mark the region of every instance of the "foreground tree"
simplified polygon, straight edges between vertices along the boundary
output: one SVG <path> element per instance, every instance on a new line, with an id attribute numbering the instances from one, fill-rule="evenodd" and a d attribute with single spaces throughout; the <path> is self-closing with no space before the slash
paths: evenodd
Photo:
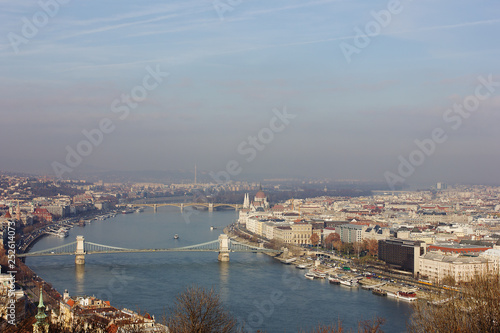
<path id="1" fill-rule="evenodd" d="M 224 308 L 219 296 L 213 289 L 207 290 L 200 287 L 189 287 L 186 291 L 176 297 L 175 305 L 169 312 L 169 316 L 166 323 L 171 333 L 229 333 L 238 332 L 237 320 Z"/>
<path id="2" fill-rule="evenodd" d="M 418 301 L 416 305 L 408 326 L 408 332 L 413 333 L 422 333 L 461 332 L 465 333 L 482 332 L 500 332 L 500 277 L 497 273 L 487 275 L 478 275 L 469 283 L 463 285 L 460 289 L 460 291 L 448 290 L 444 292 L 436 299 L 429 303 L 422 301 Z"/>

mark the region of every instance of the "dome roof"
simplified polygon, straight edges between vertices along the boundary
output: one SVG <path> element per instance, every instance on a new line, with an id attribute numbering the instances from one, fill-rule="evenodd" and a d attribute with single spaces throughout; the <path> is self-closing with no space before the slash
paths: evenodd
<path id="1" fill-rule="evenodd" d="M 257 198 L 262 198 L 260 199 L 266 198 L 266 197 L 265 193 L 261 190 L 257 192 L 255 196 Z"/>

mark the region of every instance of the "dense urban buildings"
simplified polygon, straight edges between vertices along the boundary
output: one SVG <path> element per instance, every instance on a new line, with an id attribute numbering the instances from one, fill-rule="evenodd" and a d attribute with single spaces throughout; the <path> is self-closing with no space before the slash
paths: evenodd
<path id="1" fill-rule="evenodd" d="M 311 241 L 313 234 L 317 234 L 323 243 L 330 233 L 337 234 L 341 244 L 354 244 L 354 248 L 370 240 L 378 242 L 378 258 L 394 269 L 405 271 L 423 279 L 431 280 L 438 283 L 448 275 L 453 277 L 456 281 L 467 281 L 475 274 L 498 269 L 498 252 L 493 252 L 500 244 L 500 192 L 498 187 L 478 186 L 458 186 L 450 187 L 440 182 L 433 190 L 416 192 L 408 191 L 391 192 L 383 191 L 375 191 L 372 197 L 341 198 L 324 196 L 304 199 L 292 199 L 276 204 L 267 210 L 250 208 L 249 194 L 245 196 L 245 209 L 241 209 L 239 222 L 250 232 L 258 236 L 288 244 L 304 246 L 314 245 Z"/>
<path id="2" fill-rule="evenodd" d="M 397 192 L 373 191 L 372 195 L 363 195 L 355 197 L 322 195 L 308 198 L 289 198 L 273 203 L 268 197 L 280 193 L 277 185 L 240 182 L 224 184 L 191 184 L 115 183 L 76 181 L 56 181 L 42 178 L 0 175 L 0 241 L 3 248 L 9 247 L 9 227 L 14 225 L 19 236 L 16 240 L 16 249 L 23 251 L 42 234 L 51 233 L 65 238 L 65 232 L 54 225 L 69 220 L 79 221 L 111 210 L 115 212 L 135 210 L 138 203 L 181 202 L 194 201 L 201 205 L 207 205 L 215 200 L 232 200 L 231 205 L 239 211 L 238 225 L 249 237 L 280 247 L 294 246 L 308 249 L 320 245 L 327 249 L 361 256 L 369 253 L 391 270 L 404 272 L 422 280 L 437 283 L 445 281 L 467 282 L 477 274 L 500 271 L 500 188 L 491 186 L 444 186 L 426 191 L 401 191 Z M 102 324 L 106 327 L 125 327 L 133 323 L 145 331 L 155 332 L 163 329 L 151 316 L 114 308 L 109 302 L 84 295 L 72 297 L 64 292 L 56 307 L 50 306 L 50 320 L 69 327 L 79 320 Z M 3 270 L 0 280 L 4 303 L 0 304 L 0 314 L 7 320 L 5 297 L 10 287 L 10 276 Z M 31 302 L 25 290 L 17 288 L 14 293 L 16 302 Z M 44 330 L 43 318 L 40 314 L 37 330 Z"/>

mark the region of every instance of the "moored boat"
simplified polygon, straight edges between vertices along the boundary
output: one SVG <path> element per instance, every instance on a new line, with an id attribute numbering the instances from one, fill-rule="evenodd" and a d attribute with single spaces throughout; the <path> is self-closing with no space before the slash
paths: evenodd
<path id="1" fill-rule="evenodd" d="M 309 272 L 304 275 L 307 279 L 314 280 L 316 277 L 317 276 L 313 273 Z"/>
<path id="2" fill-rule="evenodd" d="M 416 293 L 414 292 L 409 292 L 397 291 L 396 293 L 388 292 L 387 291 L 387 296 L 395 298 L 399 300 L 402 300 L 411 302 L 417 300 Z"/>
<path id="3" fill-rule="evenodd" d="M 330 284 L 334 284 L 338 285 L 340 284 L 340 280 L 337 278 L 333 276 L 330 276 L 328 279 Z"/>
<path id="4" fill-rule="evenodd" d="M 69 234 L 67 229 L 61 228 L 60 228 L 57 233 L 57 236 L 61 238 L 69 237 L 68 236 Z"/>
<path id="5" fill-rule="evenodd" d="M 357 287 L 358 285 L 357 281 L 353 279 L 341 279 L 343 278 L 339 279 L 341 285 L 347 286 L 350 287 Z"/>
<path id="6" fill-rule="evenodd" d="M 179 235 L 177 234 L 175 234 L 174 237 L 174 239 L 179 239 Z"/>
<path id="7" fill-rule="evenodd" d="M 372 291 L 372 295 L 373 294 L 381 296 L 387 296 L 387 292 L 384 291 L 380 289 L 376 288 L 375 287 Z"/>
<path id="8" fill-rule="evenodd" d="M 407 301 L 413 301 L 417 300 L 416 293 L 414 292 L 407 292 L 399 291 L 397 294 L 398 298 Z"/>

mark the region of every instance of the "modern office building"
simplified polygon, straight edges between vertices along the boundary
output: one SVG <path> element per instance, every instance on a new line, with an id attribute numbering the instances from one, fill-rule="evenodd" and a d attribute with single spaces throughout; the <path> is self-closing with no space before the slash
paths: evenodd
<path id="1" fill-rule="evenodd" d="M 426 253 L 426 245 L 424 241 L 414 240 L 396 239 L 392 238 L 391 239 L 379 240 L 378 245 L 378 253 L 379 259 L 384 261 L 392 267 L 406 271 L 411 272 L 415 275 L 418 273 L 419 265 L 419 257 Z"/>
<path id="2" fill-rule="evenodd" d="M 363 233 L 367 228 L 367 226 L 363 225 L 347 224 L 343 224 L 338 227 L 338 232 L 340 236 L 341 241 L 345 243 L 361 242 L 363 238 Z"/>

